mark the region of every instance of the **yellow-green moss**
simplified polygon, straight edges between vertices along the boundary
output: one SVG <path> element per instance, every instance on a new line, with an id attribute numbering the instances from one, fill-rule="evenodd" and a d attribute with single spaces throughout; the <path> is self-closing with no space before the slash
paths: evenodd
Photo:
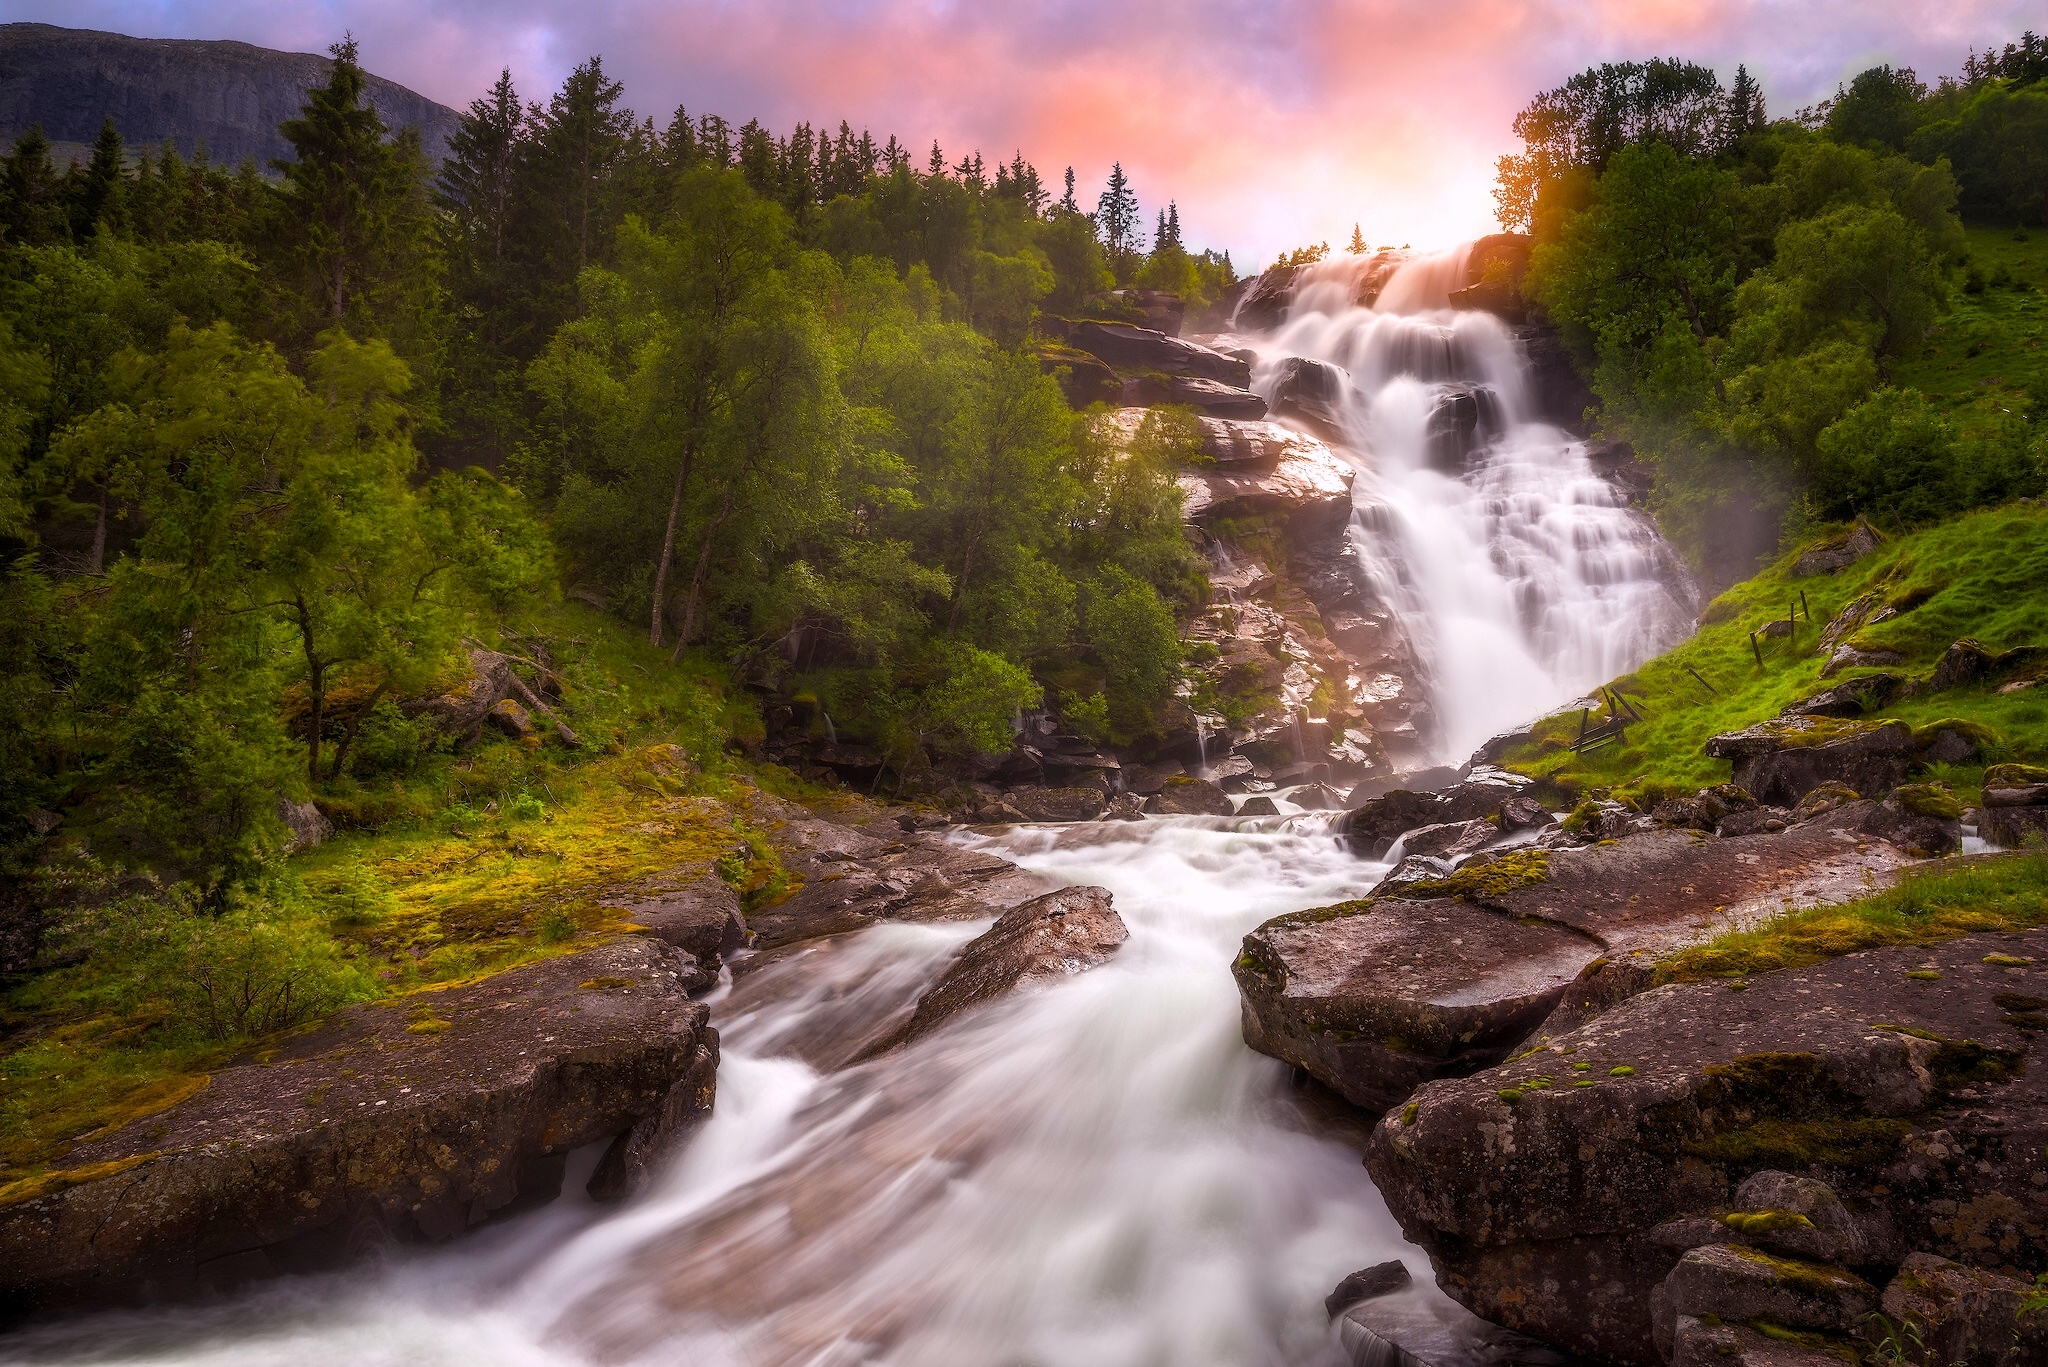
<path id="1" fill-rule="evenodd" d="M 1440 879 L 1422 879 L 1395 889 L 1388 895 L 1409 900 L 1427 900 L 1456 897 L 1477 901 L 1500 896 L 1520 888 L 1548 882 L 1549 876 L 1548 852 L 1540 849 L 1511 852 L 1484 863 L 1464 866 Z"/>
<path id="2" fill-rule="evenodd" d="M 1765 1120 L 1746 1127 L 1729 1129 L 1685 1145 L 1686 1151 L 1707 1161 L 1745 1171 L 1819 1165 L 1846 1167 L 1868 1167 L 1888 1161 L 1911 1132 L 1911 1123 L 1902 1119 L 1868 1118 L 1849 1120 Z"/>

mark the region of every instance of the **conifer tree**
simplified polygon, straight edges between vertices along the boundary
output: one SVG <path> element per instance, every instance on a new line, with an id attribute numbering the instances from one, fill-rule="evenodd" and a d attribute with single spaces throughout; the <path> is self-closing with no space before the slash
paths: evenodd
<path id="1" fill-rule="evenodd" d="M 0 178 L 0 226 L 9 242 L 40 244 L 61 238 L 67 227 L 58 196 L 58 180 L 48 141 L 39 124 L 33 125 L 16 140 L 12 155 L 6 159 L 4 178 Z"/>
<path id="2" fill-rule="evenodd" d="M 1065 190 L 1058 207 L 1063 211 L 1070 214 L 1079 214 L 1075 190 L 1076 179 L 1074 169 L 1070 166 L 1065 169 L 1064 182 Z"/>
<path id="3" fill-rule="evenodd" d="M 1135 248 L 1138 240 L 1139 208 L 1136 197 L 1119 162 L 1114 164 L 1108 184 L 1098 199 L 1097 228 L 1113 266 L 1119 266 Z"/>
<path id="4" fill-rule="evenodd" d="M 73 204 L 71 229 L 74 240 L 82 242 L 90 237 L 102 221 L 117 229 L 125 223 L 125 171 L 122 141 L 112 118 L 107 117 L 96 139 Z"/>
<path id="5" fill-rule="evenodd" d="M 1362 235 L 1361 224 L 1355 223 L 1352 235 L 1347 250 L 1350 254 L 1357 255 L 1369 254 L 1370 249 Z"/>
<path id="6" fill-rule="evenodd" d="M 437 186 L 438 196 L 452 223 L 457 253 L 471 269 L 493 269 L 505 259 L 508 235 L 517 203 L 517 176 L 526 116 L 507 68 L 488 93 L 471 104 L 448 143 L 448 151 Z"/>
<path id="7" fill-rule="evenodd" d="M 279 127 L 296 156 L 273 164 L 283 175 L 274 246 L 314 317 L 301 319 L 305 333 L 350 321 L 388 334 L 401 315 L 417 310 L 424 281 L 429 218 L 425 198 L 426 165 L 415 128 L 387 141 L 387 127 L 366 97 L 367 83 L 351 36 L 332 46 L 333 65 L 327 85 L 309 91 L 301 115 Z"/>
<path id="8" fill-rule="evenodd" d="M 1726 96 L 1726 113 L 1723 134 L 1723 145 L 1731 145 L 1744 136 L 1762 129 L 1768 121 L 1762 89 L 1743 65 L 1739 65 L 1735 78 Z"/>

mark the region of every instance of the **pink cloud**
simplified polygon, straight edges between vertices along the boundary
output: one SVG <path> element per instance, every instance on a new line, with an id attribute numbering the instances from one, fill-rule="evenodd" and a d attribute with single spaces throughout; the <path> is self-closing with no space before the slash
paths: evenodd
<path id="1" fill-rule="evenodd" d="M 1053 184 L 1071 163 L 1091 199 L 1114 159 L 1131 175 L 1147 213 L 1176 198 L 1190 241 L 1229 247 L 1243 263 L 1306 241 L 1345 239 L 1356 221 L 1375 242 L 1441 243 L 1491 230 L 1492 159 L 1514 148 L 1508 122 L 1535 92 L 1594 62 L 1682 54 L 1730 74 L 1739 60 L 1763 80 L 1774 109 L 1789 110 L 1824 96 L 1855 71 L 1880 60 L 1917 66 L 1926 76 L 1956 70 L 1968 49 L 2006 41 L 2039 18 L 2036 0 L 1139 0 L 1114 6 L 1077 0 L 1015 0 L 1001 5 L 955 0 L 628 0 L 570 5 L 532 0 L 0 0 L 4 16 L 163 36 L 222 37 L 317 52 L 346 28 L 356 33 L 370 68 L 459 108 L 509 65 L 528 99 L 542 98 L 575 63 L 596 52 L 626 85 L 628 103 L 664 123 L 677 104 L 785 129 L 799 119 L 896 133 L 920 152 L 937 138 L 951 157 L 977 148 L 992 159 L 1020 148 Z"/>

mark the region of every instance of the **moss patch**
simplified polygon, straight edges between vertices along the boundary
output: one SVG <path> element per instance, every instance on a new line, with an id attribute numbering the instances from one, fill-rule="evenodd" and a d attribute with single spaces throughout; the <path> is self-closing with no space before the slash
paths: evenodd
<path id="1" fill-rule="evenodd" d="M 2048 924 L 2048 855 L 2029 853 L 1966 861 L 1947 861 L 1905 877 L 1898 886 L 1856 901 L 1788 913 L 1751 930 L 1727 933 L 1706 944 L 1681 951 L 1658 965 L 1656 983 L 1693 981 L 1800 967 L 1863 950 L 1894 945 L 1927 945 L 1969 934 L 2030 929 Z"/>
<path id="2" fill-rule="evenodd" d="M 1894 1119 L 1802 1121 L 1765 1120 L 1746 1127 L 1727 1130 L 1684 1146 L 1687 1152 L 1721 1166 L 1750 1171 L 1772 1168 L 1811 1166 L 1866 1167 L 1888 1161 L 1912 1130 L 1910 1122 Z"/>
<path id="3" fill-rule="evenodd" d="M 1476 902 L 1498 897 L 1517 889 L 1547 882 L 1549 878 L 1548 851 L 1528 850 L 1509 853 L 1482 864 L 1469 864 L 1440 879 L 1422 879 L 1393 890 L 1389 896 L 1410 900 L 1427 900 L 1454 897 Z"/>

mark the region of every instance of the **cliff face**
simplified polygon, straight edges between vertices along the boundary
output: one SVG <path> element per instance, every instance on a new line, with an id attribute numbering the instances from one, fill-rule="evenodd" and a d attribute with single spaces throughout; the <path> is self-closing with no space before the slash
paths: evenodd
<path id="1" fill-rule="evenodd" d="M 130 151 L 159 146 L 168 137 L 187 158 L 203 143 L 213 163 L 233 165 L 253 157 L 261 169 L 292 154 L 278 130 L 279 123 L 299 113 L 306 89 L 325 83 L 330 61 L 324 56 L 274 51 L 238 42 L 150 39 L 31 23 L 0 24 L 0 136 L 9 141 L 38 122 L 54 145 L 90 144 L 110 115 Z M 438 163 L 457 124 L 457 113 L 391 81 L 369 76 L 370 97 L 388 126 L 419 125 L 428 159 Z"/>

